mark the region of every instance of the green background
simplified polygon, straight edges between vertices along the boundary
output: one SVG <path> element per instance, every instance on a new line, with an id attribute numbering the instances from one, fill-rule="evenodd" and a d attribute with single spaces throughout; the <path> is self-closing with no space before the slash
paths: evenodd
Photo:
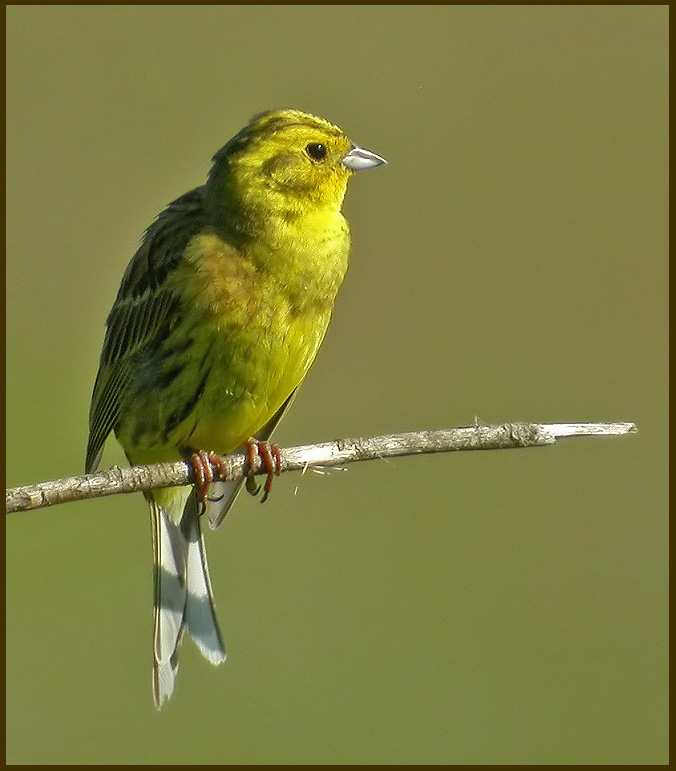
<path id="1" fill-rule="evenodd" d="M 221 530 L 207 533 L 212 578 L 229 651 L 227 664 L 213 670 L 186 641 L 175 698 L 158 714 L 151 699 L 151 561 L 148 516 L 140 494 L 75 504 L 9 518 L 7 530 L 7 761 L 30 764 L 663 764 L 666 757 L 666 574 L 667 8 L 663 6 L 218 6 L 16 6 L 8 8 L 8 485 L 81 473 L 88 411 L 106 314 L 142 231 L 167 202 L 204 181 L 211 155 L 256 112 L 275 107 L 303 108 L 337 123 L 357 142 L 387 157 L 389 165 L 352 180 L 345 209 L 354 234 L 352 262 L 325 346 L 276 438 L 282 446 L 352 436 L 505 421 L 636 421 L 640 433 L 625 438 L 569 440 L 549 449 L 441 455 L 352 465 L 347 472 L 282 477 L 266 507 L 243 496 Z M 113 442 L 103 462 L 123 462 Z"/>

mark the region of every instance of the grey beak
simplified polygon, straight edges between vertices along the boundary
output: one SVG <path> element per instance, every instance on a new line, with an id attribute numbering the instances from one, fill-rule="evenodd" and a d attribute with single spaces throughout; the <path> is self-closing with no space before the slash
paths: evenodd
<path id="1" fill-rule="evenodd" d="M 387 163 L 385 159 L 370 151 L 356 146 L 354 146 L 345 156 L 342 161 L 342 165 L 354 171 L 359 170 L 374 168 L 380 165 Z"/>

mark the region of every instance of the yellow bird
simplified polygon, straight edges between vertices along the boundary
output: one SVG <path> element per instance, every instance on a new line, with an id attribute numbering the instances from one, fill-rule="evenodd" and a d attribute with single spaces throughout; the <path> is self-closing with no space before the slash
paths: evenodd
<path id="1" fill-rule="evenodd" d="M 274 467 L 274 453 L 266 443 L 312 363 L 326 332 L 336 295 L 347 269 L 350 243 L 349 228 L 340 210 L 351 173 L 386 163 L 380 156 L 352 144 L 339 128 L 317 117 L 291 109 L 259 114 L 215 155 L 206 184 L 173 201 L 147 230 L 142 243 L 127 268 L 109 318 L 90 410 L 86 472 L 97 469 L 107 436 L 113 430 L 132 465 L 187 459 L 195 470 L 198 486 L 155 490 L 146 495 L 151 508 L 154 557 L 154 622 L 153 695 L 158 709 L 173 693 L 178 666 L 178 647 L 185 629 L 211 664 L 221 664 L 227 657 L 216 617 L 199 517 L 206 509 L 211 527 L 219 526 L 239 490 L 239 482 L 215 482 L 206 495 L 213 453 L 224 455 L 246 446 L 251 453 L 259 447 L 269 472 L 266 494 Z"/>

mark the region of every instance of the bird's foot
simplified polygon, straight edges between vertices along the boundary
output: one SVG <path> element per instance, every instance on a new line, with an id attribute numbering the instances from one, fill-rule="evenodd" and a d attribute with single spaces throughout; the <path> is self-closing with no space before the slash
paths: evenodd
<path id="1" fill-rule="evenodd" d="M 211 451 L 196 451 L 187 458 L 187 462 L 193 470 L 194 484 L 197 500 L 199 515 L 203 514 L 206 508 L 207 495 L 210 484 L 216 480 L 214 471 L 218 470 L 220 481 L 227 481 L 229 471 L 228 466 L 222 457 Z"/>
<path id="2" fill-rule="evenodd" d="M 248 464 L 246 487 L 247 492 L 255 496 L 260 492 L 260 486 L 255 482 L 254 471 L 257 455 L 260 459 L 262 466 L 267 472 L 267 476 L 263 491 L 262 503 L 266 501 L 272 488 L 273 478 L 281 473 L 281 458 L 279 446 L 265 441 L 259 441 L 252 438 L 245 442 Z"/>

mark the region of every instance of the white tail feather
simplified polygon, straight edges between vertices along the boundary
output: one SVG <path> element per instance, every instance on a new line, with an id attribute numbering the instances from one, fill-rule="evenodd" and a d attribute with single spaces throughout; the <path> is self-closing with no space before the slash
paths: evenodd
<path id="1" fill-rule="evenodd" d="M 241 488 L 243 482 L 241 480 L 234 482 L 215 482 L 210 486 L 207 502 L 206 513 L 210 527 L 216 530 L 220 525 L 234 502 Z"/>
<path id="2" fill-rule="evenodd" d="M 216 665 L 222 663 L 226 656 L 216 617 L 203 540 L 201 536 L 194 495 L 189 488 L 181 488 L 174 496 L 162 495 L 162 506 L 155 499 L 150 500 L 153 525 L 154 569 L 155 589 L 153 694 L 158 710 L 169 699 L 174 690 L 178 667 L 178 649 L 185 629 L 208 661 Z"/>
<path id="3" fill-rule="evenodd" d="M 187 537 L 186 577 L 187 591 L 185 610 L 185 622 L 189 634 L 193 639 L 204 656 L 214 665 L 221 664 L 227 656 L 217 623 L 203 537 L 201 536 L 198 517 L 191 515 L 189 503 L 182 518 L 187 519 L 184 528 L 182 520 L 182 531 Z"/>

